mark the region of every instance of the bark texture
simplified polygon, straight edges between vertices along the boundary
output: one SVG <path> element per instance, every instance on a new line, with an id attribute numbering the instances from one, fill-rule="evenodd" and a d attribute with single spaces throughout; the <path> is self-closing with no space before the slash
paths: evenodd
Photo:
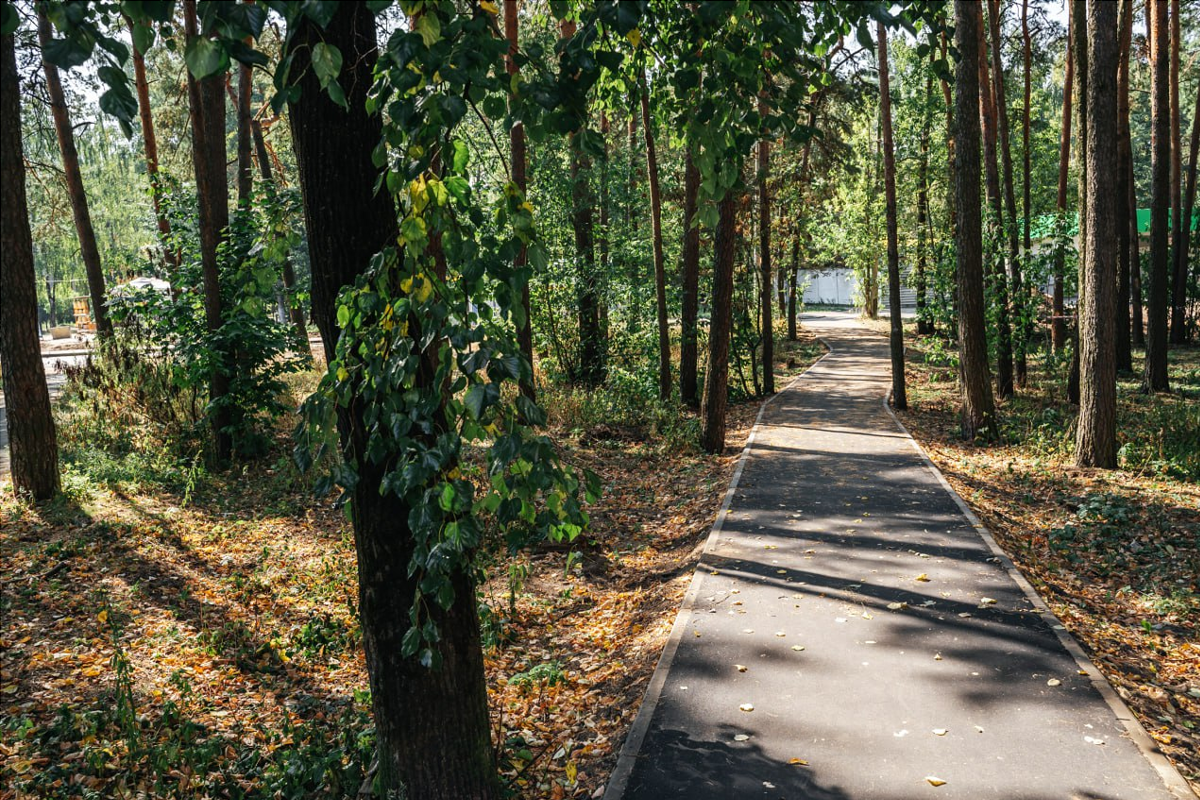
<path id="1" fill-rule="evenodd" d="M 410 508 L 392 493 L 380 494 L 381 479 L 394 464 L 375 464 L 362 457 L 366 450 L 362 409 L 354 405 L 338 414 L 343 453 L 359 467 L 359 481 L 353 493 L 352 508 L 359 576 L 359 605 L 377 735 L 378 775 L 384 797 L 489 800 L 499 795 L 490 739 L 486 693 L 473 582 L 468 574 L 457 572 L 452 579 L 456 600 L 448 612 L 432 603 L 429 609 L 443 636 L 437 648 L 443 662 L 439 669 L 428 669 L 401 654 L 416 586 L 407 569 L 414 545 L 408 525 Z M 364 270 L 373 254 L 397 238 L 397 221 L 389 195 L 373 191 L 378 172 L 370 157 L 381 136 L 380 120 L 366 113 L 365 103 L 376 58 L 375 21 L 364 2 L 342 3 L 324 31 L 305 19 L 293 40 L 297 73 L 302 74 L 300 99 L 289 106 L 309 240 L 313 277 L 313 315 L 322 333 L 327 354 L 333 356 L 336 339 L 336 299 L 338 291 Z M 305 60 L 309 46 L 320 40 L 336 45 L 345 57 L 340 80 L 350 108 L 345 111 L 323 94 Z"/>
<path id="2" fill-rule="evenodd" d="M 1129 176 L 1126 165 L 1131 157 L 1131 138 L 1129 124 L 1129 64 L 1132 36 L 1133 0 L 1120 0 L 1118 15 L 1117 128 L 1116 199 L 1117 253 L 1117 291 L 1115 323 L 1115 358 L 1118 371 L 1127 372 L 1132 370 L 1132 355 L 1130 341 L 1130 227 L 1127 221 L 1135 210 L 1130 208 L 1130 195 Z"/>
<path id="3" fill-rule="evenodd" d="M 684 404 L 694 407 L 699 404 L 698 385 L 698 333 L 697 329 L 700 237 L 697 215 L 700 174 L 689 148 L 685 163 L 684 227 L 682 249 L 682 298 L 680 378 L 681 400 Z"/>
<path id="4" fill-rule="evenodd" d="M 1059 160 L 1057 206 L 1060 217 L 1066 217 L 1071 137 L 1073 114 L 1072 104 L 1074 93 L 1074 50 L 1072 37 L 1068 34 L 1065 72 Z M 1067 343 L 1067 332 L 1064 291 L 1065 271 L 1065 253 L 1060 249 L 1055 252 L 1053 267 L 1054 282 L 1052 296 L 1051 340 L 1054 352 L 1061 353 Z M 1069 27 L 1074 21 L 1073 3 L 1068 3 Z"/>
<path id="5" fill-rule="evenodd" d="M 955 0 L 955 45 L 961 56 L 956 68 L 954 164 L 956 213 L 956 274 L 958 301 L 958 324 L 962 394 L 961 423 L 963 437 L 970 440 L 986 440 L 996 437 L 995 411 L 989 376 L 983 284 L 983 252 L 982 248 L 980 175 L 980 97 L 979 62 L 983 56 L 979 47 L 982 19 L 979 5 L 973 0 Z"/>
<path id="6" fill-rule="evenodd" d="M 1167 15 L 1167 0 L 1147 0 L 1151 26 L 1151 160 L 1152 182 L 1149 293 L 1147 312 L 1148 328 L 1143 379 L 1144 390 L 1156 392 L 1169 390 L 1167 350 L 1168 346 L 1168 305 L 1170 276 L 1168 229 L 1168 217 L 1171 205 L 1170 192 L 1169 74 L 1170 68 Z"/>
<path id="7" fill-rule="evenodd" d="M 1088 10 L 1088 95 L 1084 145 L 1087 164 L 1086 192 L 1082 200 L 1086 208 L 1086 247 L 1082 269 L 1079 326 L 1080 366 L 1080 408 L 1077 422 L 1075 461 L 1077 466 L 1113 468 L 1117 467 L 1116 416 L 1115 306 L 1118 216 L 1115 197 L 1108 182 L 1118 165 L 1117 142 L 1117 9 L 1114 3 L 1092 3 Z"/>
<path id="8" fill-rule="evenodd" d="M 1170 17 L 1170 127 L 1171 150 L 1170 185 L 1171 209 L 1171 259 L 1172 277 L 1170 335 L 1170 343 L 1181 344 L 1186 340 L 1186 287 L 1187 268 L 1182 258 L 1185 229 L 1183 222 L 1181 188 L 1181 129 L 1179 91 L 1180 69 L 1180 0 L 1171 0 Z"/>
<path id="9" fill-rule="evenodd" d="M 529 399 L 536 401 L 532 329 L 532 320 L 528 282 L 523 286 L 521 302 L 525 320 L 518 328 L 518 340 L 519 348 L 529 367 L 529 376 L 523 376 L 519 383 L 520 392 Z M 526 147 L 523 123 L 517 122 L 509 131 L 512 180 L 524 194 L 527 188 L 526 165 Z M 504 26 L 509 49 L 506 64 L 507 75 L 514 76 L 519 72 L 515 59 L 519 49 L 519 0 L 505 0 Z M 514 266 L 519 270 L 527 265 L 526 249 L 523 245 L 514 261 Z"/>
<path id="10" fill-rule="evenodd" d="M 161 201 L 162 189 L 159 177 L 158 150 L 156 133 L 150 100 L 149 87 L 144 56 L 135 45 L 131 49 L 134 71 L 134 80 L 138 103 L 147 173 L 151 182 L 152 201 L 159 235 L 167 261 L 177 267 L 179 262 L 179 253 L 170 246 L 171 230 L 170 223 L 163 211 Z"/>
<path id="11" fill-rule="evenodd" d="M 713 268 L 712 307 L 709 335 L 709 353 L 701 411 L 701 444 L 706 453 L 719 453 L 724 449 L 730 338 L 732 318 L 733 266 L 735 246 L 737 198 L 730 192 L 718 203 L 718 217 Z"/>
<path id="12" fill-rule="evenodd" d="M 770 167 L 770 141 L 763 137 L 757 144 L 758 189 L 760 321 L 762 337 L 763 394 L 775 393 L 774 378 L 774 332 L 772 304 L 772 268 L 770 243 L 771 213 L 768 179 Z M 767 110 L 764 102 L 760 98 L 759 107 L 760 116 L 765 116 Z"/>
<path id="13" fill-rule="evenodd" d="M 72 121 L 57 66 L 43 58 L 43 68 L 55 129 L 63 164 L 64 175 L 88 285 L 92 316 L 98 335 L 105 337 L 113 332 L 108 314 L 105 279 L 80 168 L 79 157 L 74 138 Z M 43 51 L 50 42 L 52 37 L 52 26 L 42 5 L 38 3 L 38 38 Z"/>
<path id="14" fill-rule="evenodd" d="M 672 388 L 671 373 L 671 353 L 666 292 L 666 282 L 661 223 L 661 192 L 659 182 L 658 163 L 649 104 L 649 94 L 644 67 L 639 74 L 639 83 L 651 208 L 652 242 L 655 276 L 659 353 L 659 399 L 664 401 L 670 398 Z"/>
<path id="15" fill-rule="evenodd" d="M 3 365 L 3 381 L 9 437 L 11 476 L 15 492 L 39 500 L 49 499 L 59 492 L 58 448 L 40 347 L 33 249 L 28 213 L 20 118 L 20 88 L 16 64 L 14 34 L 0 37 L 0 114 L 5 122 L 0 128 L 0 247 L 3 253 L 3 268 L 0 272 L 0 361 Z"/>

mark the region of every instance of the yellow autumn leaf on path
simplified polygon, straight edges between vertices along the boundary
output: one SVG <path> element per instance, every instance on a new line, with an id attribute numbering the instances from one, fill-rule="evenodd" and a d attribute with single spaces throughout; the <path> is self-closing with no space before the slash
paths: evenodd
<path id="1" fill-rule="evenodd" d="M 944 785 L 948 782 L 935 776 L 926 776 L 925 780 L 931 785 L 936 787 Z"/>

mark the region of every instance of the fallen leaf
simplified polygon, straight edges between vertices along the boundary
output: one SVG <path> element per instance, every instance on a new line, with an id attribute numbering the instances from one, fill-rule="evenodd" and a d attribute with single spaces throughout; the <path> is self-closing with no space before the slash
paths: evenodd
<path id="1" fill-rule="evenodd" d="M 933 729 L 932 733 L 937 736 L 944 736 L 948 733 L 947 729 L 942 729 Z"/>
<path id="2" fill-rule="evenodd" d="M 744 712 L 753 712 L 754 708 L 753 704 L 749 703 L 744 703 L 739 706 L 739 709 Z"/>
<path id="3" fill-rule="evenodd" d="M 793 758 L 788 761 L 788 765 L 804 766 L 808 766 L 809 762 L 805 760 L 798 758 Z"/>
<path id="4" fill-rule="evenodd" d="M 1047 681 L 1047 685 L 1052 687 L 1056 687 L 1061 685 L 1061 680 L 1053 678 Z"/>
<path id="5" fill-rule="evenodd" d="M 929 582 L 930 580 L 927 574 L 923 573 L 919 575 L 913 580 L 920 582 Z"/>
<path id="6" fill-rule="evenodd" d="M 747 666 L 739 664 L 734 665 L 738 672 L 743 673 L 747 671 Z"/>
<path id="7" fill-rule="evenodd" d="M 944 785 L 948 782 L 935 776 L 926 776 L 925 780 L 931 785 L 936 787 Z"/>
<path id="8" fill-rule="evenodd" d="M 749 740 L 750 736 L 746 734 L 738 734 L 733 737 L 735 742 L 743 742 Z"/>
<path id="9" fill-rule="evenodd" d="M 898 602 L 888 603 L 887 608 L 890 610 L 902 610 L 907 608 L 907 603 Z"/>
<path id="10" fill-rule="evenodd" d="M 800 651 L 804 651 L 806 647 L 798 645 L 794 645 L 791 649 L 798 652 Z"/>

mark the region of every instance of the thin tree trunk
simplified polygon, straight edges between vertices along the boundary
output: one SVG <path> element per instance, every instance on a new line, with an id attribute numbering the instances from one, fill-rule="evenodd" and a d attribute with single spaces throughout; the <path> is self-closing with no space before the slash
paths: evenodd
<path id="1" fill-rule="evenodd" d="M 519 385 L 520 392 L 531 401 L 536 401 L 531 310 L 528 281 L 523 285 L 521 301 L 524 320 L 518 327 L 518 344 L 522 354 L 528 364 L 529 372 L 527 376 L 523 373 Z M 522 122 L 516 122 L 509 132 L 512 179 L 523 194 L 527 191 L 525 131 Z M 506 73 L 513 77 L 519 72 L 515 59 L 519 51 L 519 0 L 505 0 L 504 26 L 508 47 L 506 62 Z M 523 245 L 514 260 L 514 267 L 519 271 L 527 266 L 526 250 Z M 602 219 L 601 230 L 606 238 L 606 221 Z M 602 249 L 602 262 L 607 254 L 605 245 Z"/>
<path id="2" fill-rule="evenodd" d="M 737 200 L 730 190 L 718 203 L 718 222 L 715 240 L 711 317 L 709 336 L 709 352 L 701 411 L 701 446 L 707 453 L 720 453 L 725 447 L 725 417 L 728 395 L 729 349 L 732 318 L 733 268 L 734 256 Z"/>
<path id="3" fill-rule="evenodd" d="M 225 167 L 225 103 L 223 93 L 223 77 L 218 74 L 197 81 L 189 72 L 187 78 L 191 116 L 193 161 L 197 188 L 206 327 L 210 334 L 216 334 L 224 323 L 217 251 L 228 224 L 228 188 Z M 210 384 L 211 423 L 216 461 L 225 462 L 231 454 L 232 440 L 229 428 L 231 417 L 225 398 L 228 393 L 230 376 L 227 371 L 230 355 L 215 345 Z M 185 33 L 190 39 L 199 35 L 195 0 L 184 0 Z"/>
<path id="4" fill-rule="evenodd" d="M 1023 178 L 1022 210 L 1023 214 L 1023 257 L 1022 268 L 1032 259 L 1031 224 L 1032 216 L 1031 175 L 1031 74 L 1032 47 L 1028 21 L 1029 0 L 1022 0 L 1021 18 L 1023 53 L 1023 118 L 1022 122 Z M 1033 333 L 1034 324 L 1040 304 L 1033 300 L 1041 297 L 1040 289 L 1024 280 L 1024 295 L 1020 297 L 1023 311 L 1021 317 L 1022 332 L 1021 337 L 1022 347 L 1019 366 L 1023 385 L 1027 374 L 1026 356 Z"/>
<path id="5" fill-rule="evenodd" d="M 926 335 L 934 332 L 928 309 L 927 256 L 930 242 L 927 236 L 927 222 L 929 218 L 929 191 L 928 181 L 930 134 L 931 123 L 930 112 L 933 95 L 933 72 L 931 68 L 926 71 L 925 107 L 922 113 L 920 156 L 918 164 L 917 231 L 917 254 L 915 284 L 918 334 Z"/>
<path id="6" fill-rule="evenodd" d="M 946 109 L 946 126 L 947 168 L 948 186 L 953 187 L 956 181 L 955 161 L 955 120 L 956 108 L 949 81 L 939 78 Z M 952 190 L 945 193 L 947 200 L 947 211 L 951 237 L 957 238 L 957 201 Z M 941 57 L 947 64 L 951 63 L 948 52 L 948 42 L 945 31 L 940 34 L 941 50 Z"/>
<path id="7" fill-rule="evenodd" d="M 986 35 L 982 23 L 978 31 L 980 109 L 987 192 L 990 211 L 990 243 L 994 246 L 998 245 L 1005 229 L 997 151 L 996 118 L 989 77 Z M 997 356 L 996 395 L 1001 398 L 1011 397 L 1013 391 L 1013 369 L 1012 338 L 1009 307 L 1008 284 L 1003 257 L 995 253 L 991 274 L 997 312 Z"/>
<path id="8" fill-rule="evenodd" d="M 1061 219 L 1066 224 L 1068 180 L 1070 159 L 1071 131 L 1073 116 L 1072 104 L 1073 100 L 1074 52 L 1072 38 L 1067 36 L 1067 55 L 1065 71 L 1058 182 L 1057 209 Z M 1055 353 L 1061 353 L 1066 344 L 1067 336 L 1064 289 L 1065 273 L 1065 252 L 1060 248 L 1054 253 L 1051 334 L 1052 347 Z M 1068 2 L 1069 26 L 1074 19 L 1073 2 Z"/>
<path id="9" fill-rule="evenodd" d="M 294 301 L 296 282 L 295 272 L 290 257 L 285 257 L 281 269 L 285 297 L 289 319 L 295 329 L 296 333 L 306 350 L 307 357 L 308 339 L 307 328 L 303 309 Z M 266 146 L 260 121 L 252 117 L 250 121 L 250 128 L 263 184 L 271 191 L 276 190 L 270 156 Z"/>
<path id="10" fill-rule="evenodd" d="M 791 256 L 791 263 L 787 286 L 787 314 L 788 336 L 789 341 L 797 341 L 798 337 L 797 322 L 798 301 L 797 292 L 797 287 L 801 238 L 800 211 L 802 205 L 798 201 Z"/>
<path id="11" fill-rule="evenodd" d="M 98 248 L 82 178 L 70 114 L 57 67 L 47 59 L 43 58 L 43 66 L 55 129 L 63 164 L 64 174 L 90 295 L 92 314 L 98 336 L 107 337 L 113 332 L 108 314 L 105 281 Z M 44 51 L 51 41 L 52 29 L 44 7 L 38 3 L 37 8 L 39 42 Z"/>
<path id="12" fill-rule="evenodd" d="M 1129 124 L 1129 64 L 1132 36 L 1133 0 L 1120 0 L 1118 16 L 1117 132 L 1116 199 L 1117 229 L 1117 290 L 1115 328 L 1115 355 L 1117 371 L 1128 372 L 1132 370 L 1132 356 L 1130 342 L 1130 227 L 1127 223 L 1131 213 L 1129 202 L 1130 195 L 1129 178 L 1126 165 L 1131 157 L 1131 138 Z"/>
<path id="13" fill-rule="evenodd" d="M 1079 200 L 1078 240 L 1080 244 L 1077 268 L 1077 282 L 1078 286 L 1074 325 L 1071 330 L 1073 339 L 1072 356 L 1068 377 L 1067 394 L 1069 402 L 1078 406 L 1080 399 L 1080 358 L 1079 319 L 1083 311 L 1083 303 L 1088 293 L 1084 284 L 1086 276 L 1082 266 L 1086 263 L 1087 235 L 1088 226 L 1087 205 L 1083 201 L 1087 195 L 1087 170 L 1086 135 L 1089 112 L 1088 103 L 1088 84 L 1090 77 L 1088 57 L 1087 28 L 1087 0 L 1072 0 L 1074 8 L 1071 18 L 1071 36 L 1073 40 L 1073 51 L 1076 62 L 1075 73 L 1075 104 L 1078 121 L 1078 146 L 1076 155 L 1077 175 L 1077 196 Z"/>
<path id="14" fill-rule="evenodd" d="M 1116 203 L 1108 181 L 1118 166 L 1117 143 L 1117 8 L 1111 3 L 1091 2 L 1088 12 L 1088 62 L 1086 123 L 1083 129 L 1087 168 L 1087 186 L 1082 202 L 1086 209 L 1086 245 L 1082 271 L 1079 324 L 1080 366 L 1080 410 L 1077 422 L 1075 460 L 1076 466 L 1110 468 L 1117 467 L 1116 418 L 1115 304 L 1117 245 L 1116 229 L 1118 222 Z"/>
<path id="15" fill-rule="evenodd" d="M 956 212 L 956 269 L 961 385 L 962 389 L 961 426 L 963 438 L 974 441 L 994 439 L 997 431 L 993 398 L 990 384 L 983 284 L 984 280 L 980 186 L 980 100 L 979 63 L 984 57 L 979 48 L 979 38 L 982 31 L 981 7 L 975 0 L 955 0 L 955 45 L 961 57 L 956 66 L 955 128 L 954 159 Z"/>
<path id="16" fill-rule="evenodd" d="M 885 24 L 881 21 L 877 23 L 878 55 L 878 64 L 886 213 L 889 293 L 890 342 L 892 380 L 892 402 L 894 409 L 907 410 L 907 401 L 905 375 L 903 326 L 902 319 L 895 176 L 895 164 L 891 108 L 887 37 Z"/>
<path id="17" fill-rule="evenodd" d="M 20 87 L 16 63 L 14 33 L 0 37 L 0 114 L 5 122 L 0 128 L 0 248 L 3 253 L 3 268 L 0 272 L 0 350 L 9 437 L 11 477 L 16 494 L 43 501 L 57 495 L 60 486 L 57 439 L 40 348 L 33 246 L 28 214 L 20 118 Z"/>
<path id="18" fill-rule="evenodd" d="M 666 282 L 661 225 L 661 198 L 656 150 L 649 104 L 649 94 L 644 68 L 639 71 L 639 85 L 651 206 L 652 240 L 656 289 L 659 354 L 659 399 L 665 401 L 670 398 L 672 385 L 670 372 L 671 354 L 666 291 Z"/>
<path id="19" fill-rule="evenodd" d="M 1000 19 L 999 0 L 988 0 L 991 34 L 990 38 L 993 66 L 992 72 L 994 108 L 997 122 L 1002 170 L 1004 206 L 1006 214 L 1004 227 L 1005 237 L 1008 247 L 1008 292 L 1015 315 L 1012 338 L 1015 366 L 1015 384 L 1024 387 L 1027 375 L 1024 315 L 1021 302 L 1022 284 L 1018 222 L 1016 216 L 1015 185 L 1009 133 L 1009 122 L 1001 46 L 1002 29 Z"/>
<path id="20" fill-rule="evenodd" d="M 149 93 L 149 89 L 144 54 L 134 45 L 132 49 L 132 59 L 134 67 L 134 80 L 138 103 L 147 172 L 151 186 L 151 196 L 160 240 L 162 244 L 165 260 L 176 268 L 179 264 L 179 252 L 171 247 L 171 225 L 162 208 L 162 198 L 163 188 L 160 183 L 157 141 Z M 126 16 L 126 20 L 132 34 L 133 24 Z"/>
<path id="21" fill-rule="evenodd" d="M 1196 206 L 1197 178 L 1197 159 L 1200 154 L 1200 87 L 1198 87 L 1196 101 L 1192 119 L 1190 146 L 1190 156 L 1186 182 L 1186 190 L 1182 216 L 1184 227 L 1184 236 L 1182 237 L 1180 258 L 1186 269 L 1189 263 L 1189 252 L 1191 240 L 1197 235 L 1193 230 Z M 1197 267 L 1193 265 L 1193 273 L 1200 272 Z"/>
<path id="22" fill-rule="evenodd" d="M 486 800 L 499 796 L 492 750 L 474 585 L 469 574 L 460 570 L 451 577 L 456 599 L 448 612 L 433 602 L 426 607 L 443 638 L 436 646 L 442 666 L 433 670 L 401 655 L 418 578 L 408 572 L 415 545 L 408 523 L 411 508 L 392 491 L 380 493 L 382 478 L 396 463 L 375 464 L 365 457 L 368 436 L 360 405 L 353 404 L 339 413 L 339 427 L 344 455 L 359 470 L 351 504 L 359 576 L 359 607 L 375 722 L 378 759 L 377 797 Z M 373 191 L 378 172 L 370 155 L 382 137 L 379 118 L 366 113 L 365 104 L 376 59 L 375 20 L 364 2 L 342 3 L 324 30 L 304 19 L 291 43 L 302 92 L 289 111 L 304 204 L 313 275 L 314 315 L 331 358 L 337 337 L 336 300 L 338 291 L 366 269 L 372 255 L 397 239 L 397 222 L 390 196 Z M 307 63 L 308 47 L 320 40 L 337 47 L 345 56 L 340 83 L 347 91 L 348 111 L 323 94 Z"/>
<path id="23" fill-rule="evenodd" d="M 1143 385 L 1147 391 L 1165 391 L 1169 389 L 1167 352 L 1168 344 L 1168 299 L 1170 276 L 1168 215 L 1171 207 L 1170 194 L 1169 63 L 1167 0 L 1147 0 L 1152 25 L 1151 46 L 1151 127 L 1152 131 L 1151 154 L 1152 188 L 1150 252 L 1150 291 L 1147 311 L 1148 329 Z"/>
<path id="24" fill-rule="evenodd" d="M 774 394 L 774 317 L 772 309 L 772 270 L 770 240 L 771 214 L 769 188 L 767 180 L 770 168 L 770 142 L 763 137 L 757 144 L 759 241 L 760 295 L 760 317 L 762 338 L 763 394 Z M 759 98 L 759 116 L 765 116 L 767 111 L 765 102 Z"/>
<path id="25" fill-rule="evenodd" d="M 1186 339 L 1186 307 L 1187 267 L 1182 258 L 1186 228 L 1183 224 L 1181 186 L 1181 165 L 1182 153 L 1179 90 L 1180 68 L 1180 0 L 1171 0 L 1170 61 L 1170 122 L 1171 156 L 1170 181 L 1172 240 L 1171 241 L 1172 285 L 1170 341 L 1175 344 L 1183 344 Z"/>
<path id="26" fill-rule="evenodd" d="M 253 92 L 251 67 L 241 63 L 238 68 L 238 85 L 236 111 L 237 131 L 237 201 L 239 206 L 247 205 L 250 201 L 253 185 L 251 149 L 252 145 L 251 116 L 250 106 Z"/>
<path id="27" fill-rule="evenodd" d="M 682 252 L 682 297 L 680 378 L 681 400 L 684 404 L 694 407 L 699 404 L 697 371 L 698 351 L 697 333 L 700 236 L 697 215 L 700 174 L 689 147 L 685 157 L 685 178 L 684 225 Z"/>

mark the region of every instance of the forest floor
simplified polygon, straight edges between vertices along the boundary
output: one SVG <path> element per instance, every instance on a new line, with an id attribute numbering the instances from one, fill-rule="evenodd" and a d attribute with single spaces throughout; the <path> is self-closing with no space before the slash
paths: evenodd
<path id="1" fill-rule="evenodd" d="M 1172 394 L 1147 397 L 1138 390 L 1143 353 L 1134 353 L 1135 375 L 1121 376 L 1118 393 L 1120 471 L 1080 469 L 1072 465 L 1075 413 L 1065 398 L 1065 364 L 1040 354 L 1029 356 L 1029 385 L 999 407 L 1003 443 L 993 447 L 977 447 L 958 438 L 958 393 L 954 368 L 942 356 L 945 346 L 934 337 L 920 337 L 906 324 L 908 411 L 899 416 L 956 490 L 981 519 L 1192 786 L 1200 789 L 1200 348 L 1183 348 L 1170 351 Z M 887 326 L 871 323 L 882 333 Z"/>
<path id="2" fill-rule="evenodd" d="M 367 682 L 355 615 L 357 592 L 352 535 L 342 515 L 310 492 L 310 478 L 297 475 L 288 456 L 284 419 L 277 456 L 216 476 L 152 458 L 120 456 L 85 446 L 65 453 L 64 501 L 40 508 L 0 498 L 0 797 L 238 797 L 354 796 L 372 758 Z M 568 461 L 599 473 L 607 492 L 591 509 L 593 525 L 572 550 L 547 547 L 511 560 L 497 549 L 486 566 L 491 578 L 482 590 L 486 667 L 498 759 L 512 795 L 530 798 L 598 797 L 635 714 L 760 403 L 752 399 L 729 408 L 726 454 L 709 458 L 694 450 L 694 415 L 601 412 L 585 394 L 550 390 L 551 431 Z M 822 346 L 809 337 L 777 348 L 779 388 L 823 353 Z"/>

